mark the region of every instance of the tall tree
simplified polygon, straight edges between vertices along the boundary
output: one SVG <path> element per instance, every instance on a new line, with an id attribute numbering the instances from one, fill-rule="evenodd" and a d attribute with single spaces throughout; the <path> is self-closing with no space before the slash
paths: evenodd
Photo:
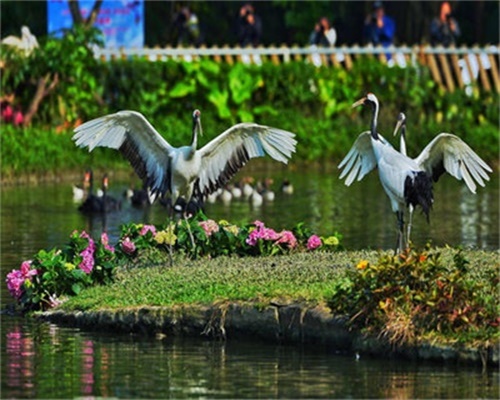
<path id="1" fill-rule="evenodd" d="M 94 25 L 99 12 L 101 6 L 104 0 L 96 0 L 89 15 L 84 19 L 82 15 L 80 9 L 80 5 L 78 0 L 68 0 L 68 4 L 72 17 L 74 25 L 82 25 L 86 27 L 90 27 Z"/>

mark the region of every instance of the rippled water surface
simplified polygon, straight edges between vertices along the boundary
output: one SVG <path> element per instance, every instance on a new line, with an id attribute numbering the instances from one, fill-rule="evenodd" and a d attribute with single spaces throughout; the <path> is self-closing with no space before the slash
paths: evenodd
<path id="1" fill-rule="evenodd" d="M 264 343 L 229 341 L 225 343 L 195 339 L 179 339 L 83 332 L 46 323 L 38 324 L 2 315 L 2 398 L 57 398 L 90 397 L 151 398 L 385 398 L 497 398 L 499 391 L 499 370 L 483 371 L 479 368 L 460 367 L 390 360 L 375 360 L 363 356 L 358 360 L 351 354 L 341 355 L 327 349 L 314 347 L 282 346 Z"/>
<path id="2" fill-rule="evenodd" d="M 229 341 L 225 344 L 210 341 L 89 333 L 2 315 L 2 398 L 66 398 L 92 396 L 141 398 L 226 397 L 251 398 L 286 397 L 356 398 L 371 397 L 394 398 L 498 398 L 499 370 L 483 372 L 479 369 L 363 358 L 356 362 L 354 355 L 339 355 L 325 349 L 288 347 L 259 343 Z M 395 218 L 375 173 L 348 188 L 339 181 L 337 169 L 329 168 L 323 171 L 307 170 L 260 169 L 245 171 L 259 179 L 270 176 L 274 179 L 277 195 L 274 202 L 253 209 L 246 201 L 235 201 L 229 207 L 219 203 L 206 206 L 206 214 L 215 219 L 223 218 L 235 222 L 250 222 L 259 218 L 276 229 L 289 228 L 303 220 L 322 236 L 337 230 L 344 235 L 343 243 L 347 249 L 370 248 L 392 248 L 395 244 Z M 40 249 L 63 245 L 74 229 L 85 229 L 98 236 L 105 225 L 113 241 L 118 237 L 120 224 L 128 221 L 158 223 L 165 222 L 166 212 L 160 205 L 145 209 L 136 209 L 124 203 L 122 211 L 109 214 L 104 222 L 101 218 L 88 218 L 78 213 L 72 198 L 71 185 L 66 183 L 2 188 L 1 209 L 1 266 L 3 281 L 7 273 Z M 499 180 L 496 174 L 485 188 L 479 188 L 477 195 L 470 194 L 463 184 L 449 178 L 440 179 L 435 188 L 435 204 L 429 225 L 419 211 L 415 213 L 413 240 L 420 246 L 431 240 L 436 245 L 450 244 L 498 250 L 499 236 Z M 294 183 L 295 192 L 291 197 L 279 193 L 279 184 L 286 176 Z M 120 196 L 129 182 L 111 181 L 112 195 Z M 12 302 L 2 284 L 2 304 Z"/>

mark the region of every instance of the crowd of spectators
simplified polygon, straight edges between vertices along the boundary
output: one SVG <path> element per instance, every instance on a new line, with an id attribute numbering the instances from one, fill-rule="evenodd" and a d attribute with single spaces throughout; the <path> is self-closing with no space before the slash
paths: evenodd
<path id="1" fill-rule="evenodd" d="M 364 19 L 363 34 L 364 44 L 387 47 L 395 43 L 396 23 L 393 17 L 386 14 L 384 4 L 380 1 L 375 1 L 372 6 L 372 11 Z M 263 29 L 262 19 L 256 12 L 254 5 L 247 3 L 240 8 L 235 18 L 234 33 L 240 46 L 244 47 L 251 46 L 255 47 L 261 44 Z M 440 7 L 440 15 L 433 19 L 429 32 L 432 45 L 442 45 L 446 47 L 455 44 L 460 35 L 460 28 L 454 16 L 449 1 L 443 1 Z M 203 41 L 203 33 L 197 16 L 189 7 L 185 6 L 174 17 L 173 25 L 176 32 L 176 44 L 184 46 L 199 46 Z M 322 16 L 317 22 L 309 37 L 309 45 L 328 47 L 335 46 L 337 39 L 337 33 L 327 16 Z"/>

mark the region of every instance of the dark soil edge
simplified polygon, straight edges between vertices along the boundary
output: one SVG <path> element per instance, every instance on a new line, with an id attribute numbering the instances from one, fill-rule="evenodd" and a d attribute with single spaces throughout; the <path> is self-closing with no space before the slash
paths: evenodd
<path id="1" fill-rule="evenodd" d="M 279 343 L 286 343 L 324 345 L 341 352 L 352 353 L 357 352 L 361 354 L 385 358 L 399 358 L 444 362 L 499 366 L 500 350 L 499 345 L 488 345 L 481 348 L 461 345 L 442 345 L 430 343 L 421 343 L 417 345 L 394 346 L 382 338 L 370 337 L 347 330 L 345 318 L 332 315 L 328 308 L 318 305 L 314 306 L 303 304 L 274 305 L 260 306 L 254 303 L 238 302 L 225 302 L 211 305 L 180 305 L 169 307 L 156 307 L 152 306 L 130 309 L 87 311 L 71 311 L 55 310 L 38 313 L 34 317 L 44 321 L 95 331 L 110 331 L 151 335 L 160 334 L 176 336 L 198 336 L 203 335 L 213 338 L 236 340 L 243 338 L 259 339 Z"/>

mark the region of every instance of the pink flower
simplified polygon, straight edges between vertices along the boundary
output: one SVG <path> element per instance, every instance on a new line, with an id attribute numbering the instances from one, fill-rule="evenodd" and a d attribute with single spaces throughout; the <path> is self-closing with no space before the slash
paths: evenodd
<path id="1" fill-rule="evenodd" d="M 2 119 L 6 122 L 10 122 L 13 116 L 13 109 L 11 105 L 8 104 L 2 109 L 1 114 Z"/>
<path id="2" fill-rule="evenodd" d="M 146 235 L 149 232 L 151 232 L 154 237 L 156 234 L 156 229 L 154 225 L 144 225 L 141 229 L 139 233 L 142 236 Z"/>
<path id="3" fill-rule="evenodd" d="M 311 235 L 313 236 L 310 236 L 307 242 L 307 249 L 309 250 L 313 250 L 323 245 L 320 237 L 316 235 Z"/>
<path id="4" fill-rule="evenodd" d="M 12 270 L 7 276 L 6 283 L 7 281 L 7 287 L 10 293 L 15 299 L 19 300 L 21 297 L 23 292 L 22 290 L 22 286 L 25 280 L 21 271 L 19 270 Z"/>
<path id="5" fill-rule="evenodd" d="M 26 278 L 30 278 L 30 280 L 32 276 L 37 275 L 38 271 L 35 269 L 31 269 L 31 265 L 32 261 L 31 260 L 27 260 L 27 261 L 22 262 L 20 269 L 21 272 L 25 279 Z"/>
<path id="6" fill-rule="evenodd" d="M 21 111 L 15 111 L 14 113 L 13 120 L 13 124 L 16 126 L 22 125 L 24 121 L 24 117 Z"/>
<path id="7" fill-rule="evenodd" d="M 89 244 L 80 254 L 83 258 L 78 267 L 83 270 L 85 273 L 90 274 L 93 269 L 94 265 L 94 260 L 95 244 L 93 239 L 84 231 L 81 232 L 80 237 L 88 239 Z"/>
<path id="8" fill-rule="evenodd" d="M 207 237 L 209 237 L 214 233 L 218 232 L 219 230 L 219 226 L 216 221 L 210 219 L 208 220 L 199 222 L 199 226 L 203 228 Z"/>
<path id="9" fill-rule="evenodd" d="M 135 252 L 136 248 L 135 243 L 131 241 L 129 237 L 124 237 L 126 238 L 122 241 L 121 246 L 122 250 L 127 254 L 131 255 Z"/>
<path id="10" fill-rule="evenodd" d="M 18 300 L 20 299 L 23 293 L 22 286 L 26 280 L 31 280 L 33 275 L 37 275 L 38 271 L 35 269 L 31 269 L 31 261 L 24 261 L 21 265 L 20 270 L 12 270 L 7 276 L 6 280 L 8 289 L 11 295 Z"/>
<path id="11" fill-rule="evenodd" d="M 279 236 L 273 229 L 265 227 L 264 223 L 259 221 L 255 221 L 256 228 L 251 232 L 246 240 L 246 243 L 254 247 L 258 242 L 258 240 L 262 240 L 273 241 L 279 239 Z"/>
<path id="12" fill-rule="evenodd" d="M 105 249 L 109 251 L 114 253 L 115 250 L 114 247 L 109 245 L 109 238 L 106 232 L 103 232 L 101 235 L 101 242 Z"/>
<path id="13" fill-rule="evenodd" d="M 295 248 L 297 245 L 297 240 L 293 233 L 292 232 L 287 230 L 283 230 L 283 231 L 279 233 L 279 237 L 275 244 L 284 244 L 288 245 L 289 248 Z"/>

